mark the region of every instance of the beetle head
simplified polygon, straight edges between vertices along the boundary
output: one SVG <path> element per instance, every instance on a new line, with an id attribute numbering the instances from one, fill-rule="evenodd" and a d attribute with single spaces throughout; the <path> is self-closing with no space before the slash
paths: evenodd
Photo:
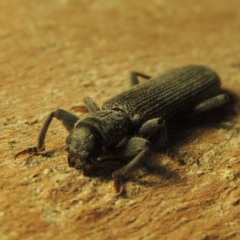
<path id="1" fill-rule="evenodd" d="M 69 154 L 68 157 L 68 162 L 70 167 L 74 167 L 78 169 L 84 168 L 93 164 L 96 162 L 96 158 L 101 154 L 102 150 L 102 148 L 100 138 L 98 133 L 89 127 L 87 126 L 80 126 L 82 127 L 75 128 L 73 132 L 68 136 L 67 141 L 67 150 Z"/>

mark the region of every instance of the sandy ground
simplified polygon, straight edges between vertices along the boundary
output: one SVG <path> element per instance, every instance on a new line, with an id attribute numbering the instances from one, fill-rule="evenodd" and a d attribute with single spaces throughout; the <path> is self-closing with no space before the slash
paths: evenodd
<path id="1" fill-rule="evenodd" d="M 174 131 L 171 147 L 185 162 L 184 166 L 160 152 L 152 154 L 146 161 L 153 164 L 143 164 L 131 174 L 125 184 L 125 194 L 118 196 L 114 188 L 113 181 L 108 178 L 83 176 L 82 172 L 68 167 L 66 159 L 65 140 L 67 133 L 58 121 L 54 121 L 47 136 L 46 145 L 48 150 L 55 150 L 51 157 L 22 155 L 15 159 L 14 154 L 27 147 L 34 146 L 45 117 L 52 111 L 61 107 L 81 116 L 77 106 L 81 106 L 83 96 L 92 96 L 100 106 L 108 98 L 129 88 L 129 71 L 140 71 L 154 76 L 174 67 L 190 64 L 203 64 L 215 69 L 221 77 L 223 87 L 238 95 L 240 90 L 240 3 L 236 0 L 206 0 L 198 1 L 182 0 L 122 1 L 59 0 L 47 1 L 14 0 L 10 1 L 0 0 L 0 163 L 0 239 L 178 239 L 197 239 L 201 240 L 224 239 L 240 239 L 240 159 L 239 154 L 240 138 L 239 134 L 240 128 L 239 106 L 238 102 L 206 116 L 195 123 Z"/>

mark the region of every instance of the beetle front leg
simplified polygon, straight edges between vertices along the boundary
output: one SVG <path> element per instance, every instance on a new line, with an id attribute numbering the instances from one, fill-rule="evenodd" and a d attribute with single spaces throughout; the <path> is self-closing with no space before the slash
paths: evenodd
<path id="1" fill-rule="evenodd" d="M 55 111 L 49 114 L 49 115 L 45 121 L 45 122 L 40 132 L 38 139 L 37 150 L 40 151 L 44 151 L 45 149 L 45 139 L 47 131 L 53 118 L 55 118 L 62 122 L 65 128 L 70 132 L 73 130 L 75 123 L 80 119 L 75 115 L 62 109 L 59 109 Z"/>
<path id="2" fill-rule="evenodd" d="M 61 109 L 59 109 L 49 114 L 45 121 L 38 137 L 37 146 L 38 147 L 34 147 L 28 148 L 17 153 L 15 156 L 16 157 L 23 154 L 40 154 L 44 155 L 46 153 L 42 153 L 45 149 L 45 142 L 46 134 L 51 123 L 53 118 L 60 120 L 68 131 L 69 132 L 71 132 L 73 129 L 75 124 L 79 119 L 77 116 L 71 113 Z"/>

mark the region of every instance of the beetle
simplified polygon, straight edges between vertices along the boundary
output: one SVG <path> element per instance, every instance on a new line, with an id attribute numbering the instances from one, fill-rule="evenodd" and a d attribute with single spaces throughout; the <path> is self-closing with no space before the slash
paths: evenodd
<path id="1" fill-rule="evenodd" d="M 132 88 L 110 99 L 103 104 L 101 109 L 91 98 L 87 97 L 83 100 L 90 112 L 80 119 L 79 117 L 63 109 L 59 109 L 49 114 L 40 132 L 38 139 L 37 147 L 26 150 L 38 153 L 45 152 L 45 138 L 50 124 L 53 118 L 60 120 L 68 131 L 69 135 L 66 141 L 66 149 L 68 153 L 68 163 L 70 167 L 84 170 L 88 168 L 99 164 L 106 159 L 114 157 L 133 157 L 127 164 L 112 173 L 113 178 L 122 177 L 137 165 L 151 150 L 153 145 L 157 143 L 161 147 L 166 146 L 167 136 L 167 124 L 170 120 L 179 118 L 177 116 L 190 116 L 200 114 L 223 105 L 229 101 L 229 96 L 221 90 L 220 79 L 216 72 L 207 67 L 198 65 L 191 65 L 173 69 L 157 77 L 153 78 L 147 75 L 136 72 L 131 73 L 131 78 Z M 139 77 L 147 79 L 144 83 L 139 84 Z"/>

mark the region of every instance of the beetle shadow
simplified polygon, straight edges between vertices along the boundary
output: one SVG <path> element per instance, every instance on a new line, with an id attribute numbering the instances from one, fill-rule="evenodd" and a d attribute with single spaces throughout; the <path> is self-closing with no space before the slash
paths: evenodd
<path id="1" fill-rule="evenodd" d="M 82 169 L 83 171 L 83 175 L 89 177 L 93 177 L 105 179 L 112 179 L 112 173 L 117 170 L 124 166 L 127 162 L 126 159 L 121 159 L 109 158 L 107 159 L 102 161 L 95 165 L 88 166 L 87 168 Z"/>
<path id="2" fill-rule="evenodd" d="M 178 174 L 173 171 L 171 171 L 169 167 L 161 165 L 159 162 L 159 156 L 155 156 L 155 151 L 152 151 L 147 157 L 148 161 L 144 161 L 144 160 L 140 163 L 128 174 L 130 178 L 134 178 L 135 175 L 138 175 L 138 169 L 142 169 L 146 174 L 150 173 L 154 176 L 159 175 L 157 176 L 161 176 L 166 179 L 167 179 L 171 178 L 173 181 L 177 181 L 182 178 Z M 121 159 L 112 158 L 104 161 L 95 166 L 92 166 L 87 169 L 84 169 L 83 172 L 84 175 L 90 177 L 94 177 L 106 179 L 112 179 L 112 173 L 117 170 L 118 170 L 128 163 L 131 159 L 125 159 L 121 158 Z M 138 179 L 142 177 L 137 177 Z M 128 176 L 125 177 L 128 178 Z"/>
<path id="3" fill-rule="evenodd" d="M 149 160 L 148 162 L 144 161 L 143 161 L 142 165 L 139 166 L 139 168 L 144 167 L 146 176 L 141 177 L 138 177 L 137 173 L 131 180 L 134 182 L 139 182 L 137 183 L 146 187 L 154 187 L 161 186 L 167 183 L 175 184 L 180 183 L 183 179 L 183 178 L 179 172 L 174 169 L 174 171 L 171 167 L 170 164 L 165 165 L 165 163 L 163 166 L 161 159 L 159 159 L 159 155 L 156 155 L 154 150 L 151 155 L 148 159 Z"/>
<path id="4" fill-rule="evenodd" d="M 176 184 L 183 180 L 182 176 L 176 171 L 171 169 L 171 167 L 166 165 L 162 165 L 159 160 L 159 156 L 156 156 L 153 152 L 149 154 L 145 162 L 144 160 L 140 163 L 133 169 L 127 174 L 121 177 L 114 179 L 114 183 L 117 194 L 122 191 L 118 189 L 125 188 L 125 184 L 129 182 L 136 183 L 141 186 L 148 187 L 146 188 L 153 187 L 159 187 L 167 184 L 165 183 Z M 101 163 L 101 165 L 89 168 L 90 169 L 84 169 L 83 174 L 88 177 L 101 179 L 104 180 L 113 180 L 112 175 L 113 172 L 119 169 L 129 162 L 125 159 L 116 159 L 112 158 L 114 159 L 109 159 Z M 124 193 L 119 194 L 124 196 Z"/>
<path id="5" fill-rule="evenodd" d="M 131 182 L 135 182 L 146 187 L 153 187 L 159 186 L 165 184 L 160 180 L 165 180 L 169 181 L 174 184 L 179 182 L 183 179 L 181 175 L 176 171 L 171 169 L 171 166 L 163 165 L 159 159 L 159 153 L 158 155 L 154 149 L 146 158 L 128 173 L 122 177 L 116 178 L 122 183 Z M 83 169 L 83 175 L 89 177 L 94 178 L 98 178 L 104 180 L 112 180 L 112 175 L 114 171 L 118 170 L 128 163 L 132 159 L 126 158 L 111 158 L 100 162 L 97 165 L 93 166 L 92 165 L 87 168 Z"/>

